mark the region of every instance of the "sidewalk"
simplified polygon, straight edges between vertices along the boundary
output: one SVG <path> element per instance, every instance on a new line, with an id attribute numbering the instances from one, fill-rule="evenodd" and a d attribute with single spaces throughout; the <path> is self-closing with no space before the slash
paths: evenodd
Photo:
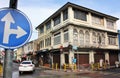
<path id="1" fill-rule="evenodd" d="M 73 70 L 67 69 L 65 72 L 64 69 L 56 69 L 58 70 L 46 67 L 42 67 L 44 66 L 40 67 L 36 68 L 36 69 L 40 70 L 42 75 L 60 75 L 58 76 L 63 75 L 70 75 L 83 74 L 90 73 L 94 73 L 95 71 L 88 70 L 88 69 L 77 70 Z"/>
<path id="2" fill-rule="evenodd" d="M 68 68 L 65 72 L 64 69 L 58 70 L 60 69 L 57 70 L 53 69 L 49 68 L 51 69 L 47 68 L 37 68 L 40 69 L 41 73 L 40 71 L 40 77 L 44 77 L 42 78 L 47 77 L 53 77 L 57 78 L 59 75 L 59 78 L 67 78 L 65 77 L 69 78 L 73 78 L 74 75 L 74 78 L 76 77 L 77 78 L 105 78 L 107 75 L 109 78 L 109 73 L 111 76 L 111 72 L 104 72 L 101 70 L 98 71 L 98 70 L 95 71 L 94 69 L 94 71 L 90 69 L 85 68 L 83 69 L 79 68 L 81 69 L 79 71 L 78 69 L 73 71 L 69 69 Z"/>

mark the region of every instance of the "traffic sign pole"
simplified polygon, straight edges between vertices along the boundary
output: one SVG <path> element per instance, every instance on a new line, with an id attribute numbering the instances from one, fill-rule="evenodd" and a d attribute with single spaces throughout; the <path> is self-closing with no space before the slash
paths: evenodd
<path id="1" fill-rule="evenodd" d="M 13 61 L 12 63 L 13 54 L 13 50 L 11 49 L 6 49 L 5 52 L 4 66 L 3 77 L 4 78 L 12 78 L 12 67 Z M 16 9 L 17 7 L 17 0 L 10 0 L 9 8 Z"/>
<path id="2" fill-rule="evenodd" d="M 17 8 L 17 4 L 18 0 L 10 0 L 9 8 L 16 9 Z"/>
<path id="3" fill-rule="evenodd" d="M 9 49 L 6 49 L 5 52 L 4 67 L 3 76 L 3 78 L 12 78 L 12 60 L 13 54 L 13 50 Z"/>

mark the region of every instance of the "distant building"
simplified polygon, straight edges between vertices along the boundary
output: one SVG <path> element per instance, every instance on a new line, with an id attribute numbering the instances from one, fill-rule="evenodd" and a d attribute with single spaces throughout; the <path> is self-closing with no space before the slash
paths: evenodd
<path id="1" fill-rule="evenodd" d="M 23 46 L 17 49 L 16 54 L 17 54 L 16 57 L 17 55 L 17 60 L 21 60 L 19 61 L 26 60 L 33 60 L 33 56 L 37 50 L 36 46 L 37 47 L 36 43 L 37 45 L 36 40 L 32 40 L 34 41 L 31 41 L 27 43 Z"/>
<path id="2" fill-rule="evenodd" d="M 77 60 L 77 64 L 86 64 L 95 63 L 99 62 L 100 59 L 107 60 L 110 64 L 111 65 L 115 65 L 115 61 L 118 60 L 119 47 L 118 42 L 118 35 L 116 21 L 119 19 L 117 18 L 100 12 L 87 8 L 68 2 L 68 3 L 63 6 L 52 15 L 46 19 L 46 20 L 36 27 L 36 28 L 38 31 L 38 42 L 37 40 L 38 53 L 40 58 L 38 59 L 46 60 L 42 63 L 45 64 L 49 62 L 44 62 L 48 59 L 49 59 L 49 54 L 51 57 L 52 63 L 57 63 L 60 65 L 58 66 L 65 64 L 63 63 L 67 63 L 72 64 L 72 58 L 76 58 Z"/>

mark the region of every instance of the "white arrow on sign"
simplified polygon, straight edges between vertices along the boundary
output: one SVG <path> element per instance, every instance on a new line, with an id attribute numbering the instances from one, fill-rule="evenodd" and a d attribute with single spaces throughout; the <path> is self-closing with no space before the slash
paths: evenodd
<path id="1" fill-rule="evenodd" d="M 20 26 L 17 26 L 17 29 L 10 29 L 10 27 L 11 23 L 15 23 L 15 22 L 10 12 L 8 13 L 0 20 L 5 22 L 4 31 L 3 43 L 4 43 L 8 44 L 9 42 L 9 36 L 12 34 L 16 34 L 17 35 L 16 38 L 19 38 L 27 34 L 27 32 L 23 30 Z"/>

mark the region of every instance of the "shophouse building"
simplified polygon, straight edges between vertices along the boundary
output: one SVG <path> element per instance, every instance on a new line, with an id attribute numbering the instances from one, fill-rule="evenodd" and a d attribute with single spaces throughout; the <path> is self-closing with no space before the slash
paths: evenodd
<path id="1" fill-rule="evenodd" d="M 115 65 L 115 61 L 119 60 L 118 59 L 119 48 L 118 41 L 118 35 L 116 22 L 119 19 L 113 16 L 102 13 L 85 7 L 68 2 L 58 10 L 39 25 L 35 28 L 38 32 L 38 39 L 37 44 L 38 50 L 38 54 L 42 53 L 41 54 L 39 57 L 44 58 L 44 60 L 46 60 L 50 58 L 52 63 L 58 63 L 59 66 L 65 64 L 72 64 L 72 58 L 76 58 L 77 59 L 77 63 L 75 64 L 81 64 L 79 65 L 86 64 L 95 63 L 99 62 L 100 59 L 107 60 L 110 64 L 111 66 Z M 45 59 L 44 56 L 46 57 L 45 53 L 46 54 L 48 55 L 48 58 Z M 43 61 L 43 62 L 44 63 L 46 61 Z M 49 60 L 48 62 L 45 63 L 49 63 Z"/>

